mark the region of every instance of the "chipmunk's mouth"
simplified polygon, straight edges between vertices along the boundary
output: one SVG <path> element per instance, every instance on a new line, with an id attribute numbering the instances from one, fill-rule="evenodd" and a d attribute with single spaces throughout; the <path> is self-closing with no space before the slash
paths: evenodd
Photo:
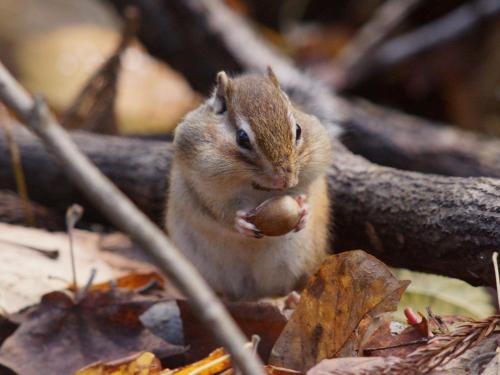
<path id="1" fill-rule="evenodd" d="M 256 183 L 257 182 L 252 182 L 251 184 L 254 189 L 264 191 L 281 191 L 285 189 L 273 188 L 265 187 Z"/>

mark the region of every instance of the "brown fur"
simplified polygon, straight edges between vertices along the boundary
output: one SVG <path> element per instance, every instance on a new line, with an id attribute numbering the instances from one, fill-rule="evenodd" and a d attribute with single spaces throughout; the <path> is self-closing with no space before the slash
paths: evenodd
<path id="1" fill-rule="evenodd" d="M 222 94 L 226 101 L 227 113 L 219 113 L 219 107 L 213 97 L 188 115 L 175 131 L 175 155 L 171 173 L 167 225 L 172 239 L 197 267 L 217 291 L 233 298 L 251 298 L 288 293 L 317 268 L 327 253 L 329 217 L 329 201 L 325 176 L 330 160 L 330 142 L 326 131 L 316 118 L 294 108 L 279 88 L 276 77 L 269 76 L 246 75 L 228 80 L 225 74 L 218 76 L 218 87 L 214 93 L 215 98 Z M 295 196 L 305 193 L 310 208 L 308 222 L 303 230 L 280 237 L 266 237 L 259 239 L 243 236 L 234 229 L 237 210 L 249 211 L 268 198 L 285 194 Z M 286 173 L 295 175 L 298 183 L 283 191 L 260 191 L 253 187 L 253 182 L 266 182 L 270 171 L 265 169 L 269 163 L 274 167 L 285 166 Z M 244 116 L 256 138 L 256 152 L 245 152 L 236 144 L 236 116 Z M 296 144 L 294 129 L 288 116 L 289 110 L 302 128 L 302 140 Z"/>
<path id="2" fill-rule="evenodd" d="M 292 127 L 288 116 L 289 110 L 286 102 L 281 92 L 269 79 L 258 76 L 245 76 L 233 81 L 233 91 L 228 102 L 231 103 L 228 107 L 233 119 L 236 113 L 246 118 L 255 134 L 257 142 L 261 150 L 272 164 L 278 166 L 284 164 L 283 155 L 292 155 L 294 150 L 295 142 L 295 133 Z"/>

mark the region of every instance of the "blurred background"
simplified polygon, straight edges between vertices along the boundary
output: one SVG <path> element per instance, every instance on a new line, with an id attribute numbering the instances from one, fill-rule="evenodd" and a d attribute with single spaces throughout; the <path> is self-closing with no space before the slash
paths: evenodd
<path id="1" fill-rule="evenodd" d="M 225 0 L 227 5 L 250 20 L 261 36 L 295 61 L 297 65 L 349 96 L 361 97 L 377 103 L 431 119 L 488 134 L 500 135 L 500 0 L 462 1 L 457 0 L 384 2 L 379 0 L 344 1 L 340 0 Z M 1 0 L 0 5 L 0 57 L 28 89 L 35 93 L 42 93 L 67 126 L 108 133 L 169 133 L 185 113 L 197 105 L 208 91 L 209 83 L 198 80 L 196 75 L 187 77 L 170 67 L 168 59 L 159 60 L 149 54 L 139 41 L 133 40 L 122 55 L 114 81 L 104 74 L 99 100 L 78 103 L 75 109 L 75 101 L 88 81 L 105 61 L 113 55 L 120 41 L 123 22 L 116 9 L 123 10 L 124 1 L 88 0 Z M 363 36 L 352 51 L 353 41 L 360 37 L 360 31 L 379 17 L 385 3 L 393 3 L 393 9 L 386 9 L 386 23 L 394 22 L 387 30 L 375 27 L 368 30 L 368 39 L 380 37 L 376 49 L 368 51 L 367 63 L 347 82 L 339 78 L 339 69 L 357 59 L 364 60 L 355 54 L 363 48 Z M 179 29 L 166 27 L 158 31 L 175 40 Z M 190 60 L 190 45 L 182 45 L 179 50 L 184 61 Z M 206 63 L 193 54 L 191 63 L 203 70 Z M 151 7 L 160 6 L 161 1 L 138 1 Z M 176 25 L 183 25 L 182 12 L 176 12 Z M 176 1 L 172 1 L 168 6 L 175 8 Z M 222 68 L 227 61 L 218 61 Z"/>

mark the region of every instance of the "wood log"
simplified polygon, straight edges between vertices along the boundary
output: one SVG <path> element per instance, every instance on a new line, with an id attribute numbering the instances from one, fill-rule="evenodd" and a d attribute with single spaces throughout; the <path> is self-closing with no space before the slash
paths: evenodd
<path id="1" fill-rule="evenodd" d="M 494 285 L 491 253 L 500 246 L 500 181 L 495 179 L 447 177 L 398 170 L 373 164 L 361 157 L 354 155 L 332 136 L 333 147 L 332 164 L 329 176 L 330 190 L 334 206 L 332 212 L 334 217 L 332 249 L 336 251 L 360 248 L 370 252 L 391 265 L 460 278 L 476 285 Z M 167 142 L 74 132 L 72 136 L 80 147 L 100 169 L 146 213 L 161 223 L 164 210 L 164 201 L 168 187 L 168 175 L 172 154 L 171 143 Z M 64 176 L 58 165 L 34 136 L 19 125 L 12 130 L 20 148 L 30 196 L 34 200 L 62 211 L 76 201 L 90 208 Z M 4 141 L 0 138 L 0 189 L 15 189 L 15 182 Z"/>
<path id="2" fill-rule="evenodd" d="M 12 191 L 8 190 L 0 190 L 0 222 L 19 225 L 27 225 L 28 221 L 25 214 L 24 203 L 18 195 Z M 45 229 L 52 230 L 60 229 L 64 227 L 64 216 L 38 204 L 31 202 L 27 202 L 31 207 L 36 225 Z"/>
<path id="3" fill-rule="evenodd" d="M 344 133 L 341 141 L 353 152 L 362 156 L 375 163 L 400 169 L 451 176 L 468 177 L 500 177 L 500 139 L 461 130 L 448 125 L 438 124 L 393 110 L 385 109 L 363 101 L 345 101 L 343 106 L 348 114 L 343 125 Z"/>
<path id="4" fill-rule="evenodd" d="M 170 154 L 171 144 L 167 142 L 116 137 L 100 137 L 96 134 L 74 131 L 72 136 L 80 148 L 118 187 L 132 199 L 134 203 L 158 223 L 164 209 L 165 194 L 168 188 L 167 174 L 170 166 Z M 97 212 L 81 195 L 76 187 L 70 184 L 59 165 L 32 133 L 19 124 L 11 129 L 15 140 L 19 147 L 22 157 L 22 163 L 25 174 L 29 197 L 36 202 L 63 212 L 73 203 L 80 203 L 86 207 L 85 214 L 83 219 L 89 221 L 95 220 L 102 221 L 102 217 Z M 4 137 L 0 137 L 0 189 L 9 189 L 15 191 L 16 187 L 7 147 Z"/>

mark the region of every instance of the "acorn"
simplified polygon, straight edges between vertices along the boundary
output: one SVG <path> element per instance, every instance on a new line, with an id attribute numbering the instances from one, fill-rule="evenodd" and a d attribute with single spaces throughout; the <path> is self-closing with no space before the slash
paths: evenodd
<path id="1" fill-rule="evenodd" d="M 298 225 L 300 218 L 300 207 L 296 200 L 290 196 L 286 195 L 285 196 L 275 197 L 268 199 L 248 213 L 247 220 L 252 223 L 266 236 L 280 236 L 290 232 Z"/>

